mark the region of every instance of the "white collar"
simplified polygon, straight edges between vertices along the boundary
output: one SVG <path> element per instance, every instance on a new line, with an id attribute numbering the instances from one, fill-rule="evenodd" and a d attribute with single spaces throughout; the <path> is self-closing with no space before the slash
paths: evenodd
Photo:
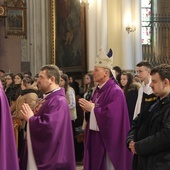
<path id="1" fill-rule="evenodd" d="M 52 93 L 61 89 L 60 87 L 58 88 L 53 90 L 44 94 L 43 93 L 43 98 L 45 98 Z"/>

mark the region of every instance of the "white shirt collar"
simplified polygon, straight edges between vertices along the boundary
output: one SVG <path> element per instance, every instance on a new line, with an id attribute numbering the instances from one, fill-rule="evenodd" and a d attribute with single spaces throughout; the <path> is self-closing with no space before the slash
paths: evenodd
<path id="1" fill-rule="evenodd" d="M 61 89 L 60 87 L 58 88 L 53 90 L 47 93 L 43 94 L 43 98 L 45 98 L 52 93 Z"/>

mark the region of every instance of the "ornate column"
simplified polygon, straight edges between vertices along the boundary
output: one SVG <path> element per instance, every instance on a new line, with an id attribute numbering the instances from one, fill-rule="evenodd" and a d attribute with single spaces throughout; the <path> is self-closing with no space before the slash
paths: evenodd
<path id="1" fill-rule="evenodd" d="M 134 32 L 130 33 L 127 32 L 126 29 L 127 26 L 132 24 L 133 23 L 132 14 L 132 5 L 131 0 L 122 0 L 122 69 L 126 70 L 130 70 L 132 69 L 134 64 L 133 55 L 133 40 Z"/>
<path id="2" fill-rule="evenodd" d="M 102 46 L 105 51 L 107 52 L 108 48 L 107 43 L 107 1 L 105 0 L 100 0 L 94 1 L 94 0 L 90 2 L 89 7 L 87 10 L 87 48 L 87 52 L 88 64 L 87 62 L 88 67 L 88 71 L 92 71 L 94 67 L 95 59 L 98 53 L 99 48 Z"/>
<path id="3" fill-rule="evenodd" d="M 113 60 L 113 64 L 114 66 L 117 65 L 121 67 L 122 67 L 122 33 L 122 13 L 121 15 L 122 7 L 122 2 L 119 0 L 108 0 L 108 46 L 112 48 L 114 52 Z"/>
<path id="4" fill-rule="evenodd" d="M 96 15 L 97 23 L 96 27 L 97 33 L 97 45 L 98 49 L 97 50 L 102 46 L 105 51 L 107 52 L 108 49 L 107 44 L 107 1 L 105 0 L 98 0 L 97 3 L 97 11 Z"/>
<path id="5" fill-rule="evenodd" d="M 21 44 L 21 48 L 26 50 L 23 50 L 22 51 L 22 62 L 30 62 L 30 70 L 32 73 L 34 75 L 39 72 L 39 70 L 43 65 L 51 62 L 50 49 L 49 51 L 50 33 L 50 28 L 49 30 L 50 24 L 50 19 L 49 21 L 50 15 L 50 4 L 49 6 L 50 1 L 42 0 L 28 0 L 27 3 L 27 40 L 22 40 Z M 26 49 L 25 48 L 26 45 Z"/>
<path id="6" fill-rule="evenodd" d="M 133 43 L 134 49 L 134 69 L 136 68 L 136 64 L 140 62 L 141 60 L 142 62 L 142 47 L 141 38 L 142 40 L 141 35 L 141 0 L 135 0 L 131 1 L 133 2 L 133 20 L 136 21 L 135 23 L 136 29 L 136 31 L 134 33 L 134 45 Z"/>

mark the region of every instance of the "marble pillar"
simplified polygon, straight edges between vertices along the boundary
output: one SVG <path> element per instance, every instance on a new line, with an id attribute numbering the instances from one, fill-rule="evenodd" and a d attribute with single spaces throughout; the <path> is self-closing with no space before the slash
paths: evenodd
<path id="1" fill-rule="evenodd" d="M 141 0 L 134 0 L 132 1 L 134 5 L 133 12 L 133 20 L 135 21 L 136 31 L 134 33 L 135 37 L 134 35 L 134 45 L 133 43 L 134 49 L 134 69 L 136 66 L 136 64 L 142 61 L 142 47 L 141 38 L 142 40 L 141 35 Z"/>
<path id="2" fill-rule="evenodd" d="M 108 43 L 107 35 L 108 37 L 107 30 L 107 1 L 105 0 L 91 0 L 89 6 L 86 10 L 87 16 L 86 14 L 87 32 L 87 59 L 88 71 L 92 71 L 94 68 L 95 59 L 96 59 L 98 53 L 99 47 L 100 49 L 101 45 L 107 54 L 108 48 L 107 41 Z"/>
<path id="3" fill-rule="evenodd" d="M 42 66 L 46 64 L 51 63 L 51 59 L 50 40 L 50 1 L 44 0 L 27 0 L 27 39 L 25 40 L 21 40 L 21 48 L 25 49 L 26 50 L 22 50 L 21 61 L 22 62 L 30 62 L 30 70 L 32 73 L 34 75 L 39 72 L 39 70 Z"/>
<path id="4" fill-rule="evenodd" d="M 131 0 L 122 0 L 122 69 L 127 70 L 131 70 L 131 69 L 133 66 L 133 52 L 132 54 L 133 48 L 133 42 L 134 32 L 127 33 L 126 28 L 127 26 L 131 26 L 133 24 L 132 15 L 132 11 Z"/>

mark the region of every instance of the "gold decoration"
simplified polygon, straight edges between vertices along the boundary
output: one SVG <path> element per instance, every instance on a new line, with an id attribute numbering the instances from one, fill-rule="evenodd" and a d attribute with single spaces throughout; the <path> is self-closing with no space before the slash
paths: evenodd
<path id="1" fill-rule="evenodd" d="M 0 4 L 0 17 L 6 17 L 6 7 L 5 6 Z"/>

